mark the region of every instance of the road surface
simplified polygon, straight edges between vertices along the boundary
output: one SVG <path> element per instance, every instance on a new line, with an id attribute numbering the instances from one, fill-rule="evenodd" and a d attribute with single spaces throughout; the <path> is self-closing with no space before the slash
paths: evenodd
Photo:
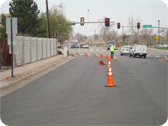
<path id="1" fill-rule="evenodd" d="M 79 55 L 74 59 L 54 70 L 30 83 L 22 88 L 15 91 L 1 98 L 1 120 L 7 125 L 161 125 L 165 123 L 167 119 L 167 62 L 161 61 L 158 59 L 165 57 L 166 53 L 156 53 L 161 57 L 156 57 L 155 51 L 149 51 L 150 57 L 145 58 L 133 58 L 126 55 L 122 56 L 118 55 L 118 59 L 113 59 L 111 60 L 114 84 L 118 87 L 106 87 L 108 76 L 106 76 L 107 70 L 107 65 L 99 66 L 100 56 L 94 59 L 94 51 L 91 51 L 89 57 L 85 57 L 85 55 Z M 109 61 L 104 58 L 103 61 L 107 63 Z M 76 50 L 71 50 L 74 54 Z M 120 52 L 115 51 L 115 55 Z"/>

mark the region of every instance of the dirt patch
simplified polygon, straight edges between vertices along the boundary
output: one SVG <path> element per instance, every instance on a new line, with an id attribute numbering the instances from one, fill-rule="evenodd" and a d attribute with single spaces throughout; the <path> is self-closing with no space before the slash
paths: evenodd
<path id="1" fill-rule="evenodd" d="M 168 62 L 168 57 L 166 57 L 164 58 L 159 60 L 166 62 Z"/>
<path id="2" fill-rule="evenodd" d="M 163 60 L 167 62 L 168 62 L 168 57 L 165 58 L 161 60 Z"/>
<path id="3" fill-rule="evenodd" d="M 11 68 L 7 66 L 1 66 L 1 70 L 7 70 Z"/>

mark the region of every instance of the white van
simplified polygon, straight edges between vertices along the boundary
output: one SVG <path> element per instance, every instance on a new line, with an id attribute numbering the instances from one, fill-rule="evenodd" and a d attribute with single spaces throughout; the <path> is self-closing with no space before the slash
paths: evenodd
<path id="1" fill-rule="evenodd" d="M 147 48 L 147 46 L 145 45 L 136 45 L 138 44 L 134 45 L 130 51 L 130 57 L 133 56 L 134 57 L 138 55 L 139 56 L 142 58 L 142 55 L 145 59 L 148 51 Z"/>

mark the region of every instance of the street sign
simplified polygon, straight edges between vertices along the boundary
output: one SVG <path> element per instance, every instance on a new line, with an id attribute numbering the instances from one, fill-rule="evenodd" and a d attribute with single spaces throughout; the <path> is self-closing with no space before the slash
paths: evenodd
<path id="1" fill-rule="evenodd" d="M 143 28 L 152 28 L 152 25 L 143 25 Z"/>
<path id="2" fill-rule="evenodd" d="M 119 48 L 121 46 L 118 44 L 116 44 L 116 47 Z"/>
<path id="3" fill-rule="evenodd" d="M 154 37 L 158 40 L 160 37 L 158 36 Z"/>

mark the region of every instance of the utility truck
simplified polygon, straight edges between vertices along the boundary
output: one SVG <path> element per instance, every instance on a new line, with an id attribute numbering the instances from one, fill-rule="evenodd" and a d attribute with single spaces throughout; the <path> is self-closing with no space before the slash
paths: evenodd
<path id="1" fill-rule="evenodd" d="M 131 50 L 130 48 L 130 57 L 133 57 L 140 56 L 141 59 L 142 57 L 142 55 L 145 59 L 148 51 L 147 48 L 147 46 L 145 45 L 139 45 L 135 44 L 132 48 Z"/>

